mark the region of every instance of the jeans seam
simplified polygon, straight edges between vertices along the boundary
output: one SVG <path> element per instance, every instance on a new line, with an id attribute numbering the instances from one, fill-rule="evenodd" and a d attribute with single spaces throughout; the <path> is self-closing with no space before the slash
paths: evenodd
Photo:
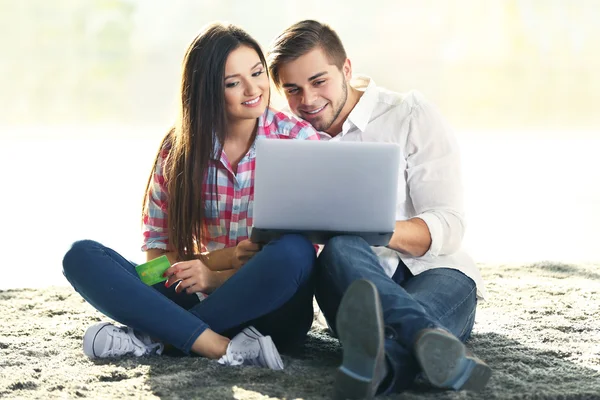
<path id="1" fill-rule="evenodd" d="M 200 327 L 195 330 L 185 342 L 184 345 L 183 351 L 188 354 L 191 352 L 191 348 L 196 339 L 204 332 L 208 329 L 210 329 L 206 323 L 204 327 Z"/>
<path id="2" fill-rule="evenodd" d="M 457 304 L 451 309 L 447 311 L 444 315 L 440 317 L 440 319 L 444 318 L 449 314 L 457 309 L 467 301 L 469 296 L 473 293 L 475 289 L 473 288 L 464 298 L 461 302 Z"/>
<path id="3" fill-rule="evenodd" d="M 476 306 L 475 306 L 469 315 L 468 319 L 467 317 L 467 322 L 463 327 L 461 332 L 458 337 L 460 339 L 458 340 L 464 341 L 462 338 L 467 330 L 467 326 L 468 327 L 472 317 L 474 321 L 474 315 L 476 312 Z"/>
<path id="4" fill-rule="evenodd" d="M 440 322 L 450 314 L 453 312 L 466 302 L 471 294 L 476 290 L 476 289 L 475 285 L 465 296 L 460 303 L 454 305 L 451 309 L 447 310 L 444 314 L 439 317 Z M 454 278 L 452 279 L 454 279 L 458 281 L 458 279 Z"/>

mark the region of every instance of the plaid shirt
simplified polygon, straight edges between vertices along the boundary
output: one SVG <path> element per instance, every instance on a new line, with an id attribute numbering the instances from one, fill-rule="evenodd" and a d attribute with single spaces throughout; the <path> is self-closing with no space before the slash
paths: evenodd
<path id="1" fill-rule="evenodd" d="M 214 187 L 216 175 L 218 194 L 218 200 L 205 202 L 205 219 L 208 231 L 208 238 L 200 246 L 201 252 L 236 246 L 239 242 L 249 238 L 252 227 L 255 163 L 255 143 L 253 143 L 249 151 L 238 164 L 237 176 L 233 171 L 225 153 L 221 151 L 220 160 L 210 160 L 208 174 L 203 186 L 205 198 L 209 198 Z M 169 246 L 168 237 L 167 186 L 163 175 L 164 163 L 170 148 L 163 148 L 159 155 L 151 181 L 148 194 L 147 211 L 143 219 L 143 241 L 142 252 L 154 248 L 167 250 Z M 259 119 L 256 139 L 296 139 L 319 140 L 319 136 L 309 123 L 288 116 L 281 112 L 277 112 L 269 108 Z"/>

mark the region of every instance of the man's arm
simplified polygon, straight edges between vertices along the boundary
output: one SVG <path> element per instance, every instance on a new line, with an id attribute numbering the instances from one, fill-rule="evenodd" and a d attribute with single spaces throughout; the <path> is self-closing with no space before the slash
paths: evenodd
<path id="1" fill-rule="evenodd" d="M 405 221 L 397 221 L 395 225 L 395 231 L 388 245 L 392 249 L 402 253 L 410 255 L 414 257 L 419 257 L 423 255 L 429 250 L 431 243 L 431 237 L 429 229 L 425 221 L 419 218 L 413 218 Z"/>
<path id="2" fill-rule="evenodd" d="M 405 174 L 409 197 L 415 212 L 411 219 L 397 222 L 395 232 L 388 247 L 413 256 L 421 256 L 428 254 L 434 257 L 439 255 L 455 253 L 460 247 L 464 233 L 463 194 L 459 148 L 451 129 L 435 107 L 417 95 L 411 113 L 410 128 L 405 145 L 406 170 L 401 172 Z"/>

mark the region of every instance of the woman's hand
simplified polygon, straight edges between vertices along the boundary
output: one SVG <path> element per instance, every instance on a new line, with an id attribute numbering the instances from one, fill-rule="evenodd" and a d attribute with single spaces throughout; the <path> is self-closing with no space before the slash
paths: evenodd
<path id="1" fill-rule="evenodd" d="M 164 274 L 168 279 L 165 283 L 166 288 L 178 282 L 175 289 L 176 293 L 180 293 L 184 291 L 190 294 L 198 292 L 206 293 L 210 293 L 220 286 L 215 272 L 211 271 L 200 259 L 185 261 L 176 263 L 166 270 Z"/>
<path id="2" fill-rule="evenodd" d="M 235 249 L 232 264 L 235 269 L 239 269 L 253 257 L 257 253 L 261 250 L 262 246 L 261 244 L 251 242 L 248 238 L 238 243 Z"/>

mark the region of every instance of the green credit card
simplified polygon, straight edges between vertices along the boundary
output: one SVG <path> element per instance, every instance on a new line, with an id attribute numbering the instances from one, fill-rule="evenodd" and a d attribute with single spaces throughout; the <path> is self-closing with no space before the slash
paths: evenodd
<path id="1" fill-rule="evenodd" d="M 143 282 L 148 285 L 151 286 L 160 282 L 167 280 L 167 278 L 163 276 L 164 271 L 170 267 L 170 263 L 166 255 L 162 255 L 162 256 L 145 263 L 139 265 L 135 267 L 138 275 Z"/>

